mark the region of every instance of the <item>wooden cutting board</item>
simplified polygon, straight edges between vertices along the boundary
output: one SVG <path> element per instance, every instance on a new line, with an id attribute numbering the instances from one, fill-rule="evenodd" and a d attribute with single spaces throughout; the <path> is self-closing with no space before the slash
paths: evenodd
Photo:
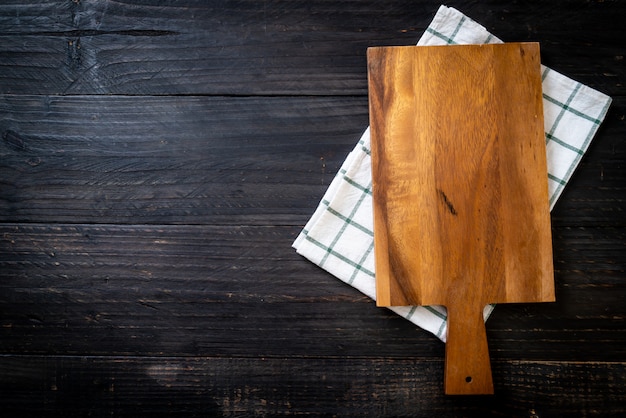
<path id="1" fill-rule="evenodd" d="M 491 303 L 555 301 L 554 287 L 539 49 L 538 43 L 510 43 L 493 45 L 410 47 L 378 47 L 367 49 L 371 133 L 377 306 L 445 305 L 448 313 L 445 377 L 446 394 L 493 394 L 493 387 L 483 314 L 484 307 Z"/>

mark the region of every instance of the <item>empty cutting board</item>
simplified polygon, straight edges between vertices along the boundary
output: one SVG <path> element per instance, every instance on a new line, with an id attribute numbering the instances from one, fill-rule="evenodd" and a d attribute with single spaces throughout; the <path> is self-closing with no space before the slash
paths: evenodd
<path id="1" fill-rule="evenodd" d="M 378 47 L 367 49 L 371 133 L 377 306 L 445 305 L 448 313 L 445 377 L 446 394 L 493 394 L 493 387 L 483 315 L 484 306 L 491 303 L 532 302 L 554 301 L 554 288 L 539 50 L 538 43 L 507 43 L 509 44 L 417 47 Z"/>

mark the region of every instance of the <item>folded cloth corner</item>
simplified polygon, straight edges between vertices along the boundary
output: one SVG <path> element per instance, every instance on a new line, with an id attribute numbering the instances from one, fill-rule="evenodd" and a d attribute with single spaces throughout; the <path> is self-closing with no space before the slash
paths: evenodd
<path id="1" fill-rule="evenodd" d="M 349 154 L 331 183 L 314 213 L 292 245 L 298 253 L 369 297 L 375 299 L 375 282 L 373 226 L 372 211 L 370 139 L 369 128 L 366 128 L 356 146 Z M 610 97 L 542 65 L 542 82 L 544 117 L 548 167 L 547 177 L 551 210 L 580 161 L 605 116 L 611 102 Z M 420 46 L 462 44 L 502 43 L 483 27 L 454 8 L 441 6 L 430 24 L 416 45 Z M 445 342 L 447 329 L 446 308 L 441 306 L 407 306 L 389 308 L 394 312 L 435 335 Z M 484 311 L 485 321 L 495 307 L 489 304 Z"/>

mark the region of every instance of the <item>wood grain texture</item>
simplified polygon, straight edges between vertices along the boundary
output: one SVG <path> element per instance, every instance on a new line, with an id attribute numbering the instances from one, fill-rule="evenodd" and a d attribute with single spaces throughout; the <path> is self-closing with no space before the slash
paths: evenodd
<path id="1" fill-rule="evenodd" d="M 0 101 L 0 180 L 4 192 L 0 196 L 0 220 L 7 221 L 101 222 L 108 223 L 276 223 L 302 224 L 311 213 L 310 202 L 322 195 L 358 136 L 367 124 L 367 102 L 360 98 L 300 98 L 148 97 L 96 97 L 2 96 Z"/>
<path id="2" fill-rule="evenodd" d="M 369 48 L 368 52 L 375 252 L 376 256 L 376 289 L 378 306 L 443 305 L 449 311 L 446 352 L 446 394 L 493 393 L 482 313 L 488 303 L 554 302 L 554 290 L 540 69 L 539 46 L 535 43 L 509 43 L 497 45 Z"/>
<path id="3" fill-rule="evenodd" d="M 491 416 L 547 416 L 578 417 L 581 409 L 604 410 L 606 404 L 625 397 L 625 367 L 620 363 L 534 362 L 494 363 L 499 386 L 506 388 L 491 403 L 480 397 L 472 399 L 444 396 L 441 391 L 442 361 L 436 360 L 349 358 L 226 358 L 197 356 L 192 358 L 168 357 L 38 357 L 4 356 L 0 360 L 3 375 L 2 390 L 6 397 L 3 410 L 7 413 L 42 417 L 57 416 L 58 410 L 71 411 L 71 416 L 101 415 L 102 410 L 120 416 L 172 416 L 176 417 L 305 415 L 314 416 L 430 416 L 455 417 L 476 414 Z M 623 404 L 613 408 L 614 417 L 626 411 Z M 585 378 L 584 388 L 573 383 L 580 378 Z M 354 385 L 353 374 L 358 374 L 362 383 Z M 563 376 L 562 380 L 546 380 L 546 376 Z M 37 395 L 33 400 L 28 397 L 29 392 Z"/>
<path id="4" fill-rule="evenodd" d="M 326 95 L 367 94 L 367 81 L 364 75 L 366 48 L 378 45 L 415 45 L 440 5 L 441 0 L 394 0 L 381 3 L 369 0 L 356 0 L 341 6 L 331 6 L 324 0 L 294 1 L 228 1 L 219 3 L 195 0 L 146 2 L 53 0 L 32 2 L 4 2 L 0 7 L 0 93 L 17 94 L 240 94 L 307 94 Z M 620 22 L 605 17 L 624 15 L 624 6 L 619 2 L 555 1 L 505 5 L 496 0 L 476 2 L 453 0 L 446 3 L 473 17 L 506 41 L 541 41 L 547 65 L 594 87 L 600 86 L 610 95 L 623 95 L 626 90 L 623 61 L 623 28 Z M 594 23 L 602 21 L 602 30 L 593 30 Z"/>
<path id="5" fill-rule="evenodd" d="M 489 303 L 553 301 L 553 293 L 546 172 L 546 161 L 543 128 L 538 44 L 505 44 L 482 46 L 372 48 L 368 51 L 370 75 L 370 108 L 375 239 L 377 259 L 377 304 L 381 306 L 444 304 L 457 302 L 451 288 L 464 293 L 477 286 L 472 298 L 482 306 Z M 473 280 L 462 280 L 471 271 L 477 273 Z M 490 285 L 476 286 L 484 276 Z"/>
<path id="6" fill-rule="evenodd" d="M 369 46 L 414 45 L 441 2 L 428 0 L 283 1 L 125 0 L 7 0 L 0 3 L 0 410 L 4 416 L 40 417 L 349 416 L 396 417 L 468 416 L 537 417 L 624 417 L 626 350 L 626 216 L 626 123 L 624 2 L 573 0 L 519 2 L 451 0 L 447 3 L 477 20 L 506 41 L 541 41 L 543 63 L 614 97 L 609 115 L 552 213 L 557 303 L 549 304 L 500 304 L 486 324 L 496 392 L 489 400 L 442 395 L 444 344 L 292 252 L 290 246 L 369 121 L 365 51 Z"/>

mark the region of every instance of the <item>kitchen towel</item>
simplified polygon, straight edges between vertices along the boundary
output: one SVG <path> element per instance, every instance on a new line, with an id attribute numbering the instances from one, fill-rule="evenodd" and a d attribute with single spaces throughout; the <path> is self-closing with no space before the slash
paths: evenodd
<path id="1" fill-rule="evenodd" d="M 375 299 L 375 280 L 371 180 L 370 135 L 368 127 L 354 148 L 349 154 L 328 188 L 314 214 L 293 243 L 294 247 L 298 253 L 371 298 Z M 604 118 L 611 102 L 611 98 L 550 69 L 542 65 L 543 104 L 548 166 L 547 174 L 551 210 L 562 192 Z M 441 6 L 417 46 L 461 44 L 501 43 L 502 41 L 488 32 L 485 28 L 453 8 Z M 404 306 L 388 308 L 431 333 L 446 342 L 446 308 L 441 306 Z M 484 316 L 486 321 L 494 306 L 485 307 Z"/>

